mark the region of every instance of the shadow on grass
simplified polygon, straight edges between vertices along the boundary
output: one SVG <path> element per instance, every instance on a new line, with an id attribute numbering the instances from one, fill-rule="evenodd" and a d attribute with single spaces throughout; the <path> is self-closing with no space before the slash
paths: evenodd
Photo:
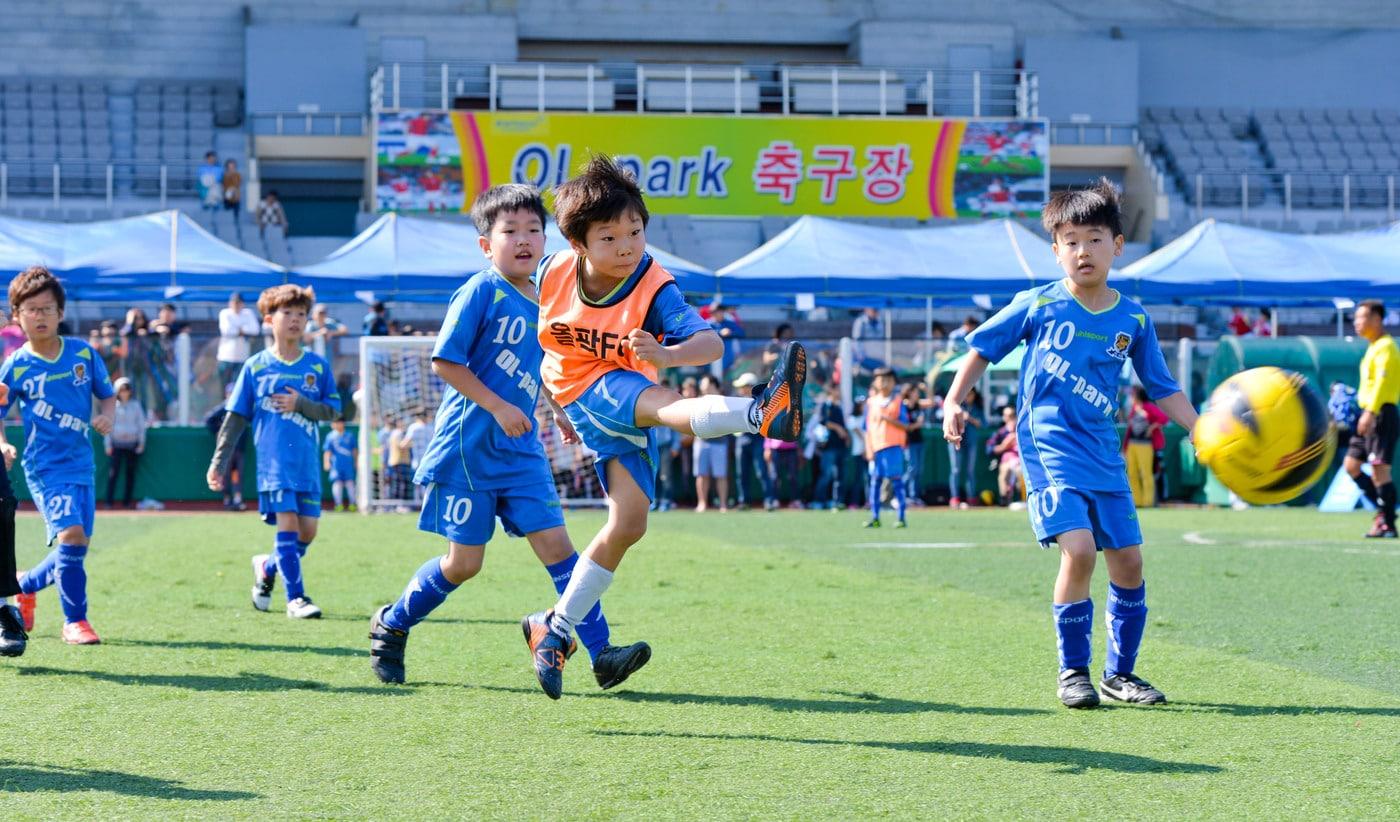
<path id="1" fill-rule="evenodd" d="M 229 801 L 259 799 L 262 795 L 243 791 L 198 789 L 187 788 L 177 781 L 122 772 L 82 769 L 0 760 L 0 793 L 49 792 L 69 793 L 74 792 L 103 791 L 126 796 L 192 801 Z"/>
<path id="2" fill-rule="evenodd" d="M 328 646 L 305 646 L 219 641 L 175 641 L 114 639 L 104 640 L 104 644 L 115 646 L 152 647 L 179 649 L 233 650 L 240 651 L 296 653 L 308 653 L 327 656 L 344 657 L 367 657 L 367 650 Z"/>
<path id="3" fill-rule="evenodd" d="M 997 716 L 1025 716 L 1052 713 L 1044 709 L 984 706 L 967 706 L 950 703 L 930 702 L 885 697 L 869 692 L 855 693 L 840 691 L 825 691 L 837 699 L 814 699 L 662 692 L 621 691 L 608 694 L 596 693 L 578 694 L 583 697 L 609 699 L 640 703 L 712 705 L 731 707 L 764 707 L 781 712 L 908 714 L 929 712 Z M 496 691 L 539 694 L 538 689 L 479 685 L 470 687 Z"/>
<path id="4" fill-rule="evenodd" d="M 1400 707 L 1369 707 L 1334 705 L 1315 706 L 1273 705 L 1247 705 L 1223 703 L 1195 702 L 1176 701 L 1170 704 L 1176 707 L 1194 711 L 1245 717 L 1264 716 L 1350 715 L 1365 716 L 1400 717 Z"/>
<path id="5" fill-rule="evenodd" d="M 1223 772 L 1223 768 L 1212 765 L 1162 760 L 1136 755 L 1068 747 L 964 742 L 897 742 L 873 740 L 845 740 L 810 738 L 794 738 L 755 734 L 733 735 L 686 733 L 604 731 L 592 731 L 600 736 L 736 741 L 776 742 L 823 746 L 854 746 L 908 752 L 987 759 L 999 759 L 1020 763 L 1058 765 L 1056 773 L 1083 774 L 1093 770 L 1105 770 L 1126 773 L 1156 773 L 1211 774 Z"/>
<path id="6" fill-rule="evenodd" d="M 22 676 L 63 676 L 82 677 L 96 681 L 123 685 L 172 687 L 204 692 L 267 692 L 305 690 L 331 694 L 355 694 L 397 696 L 411 694 L 412 690 L 366 686 L 333 686 L 311 680 L 298 680 L 257 673 L 242 672 L 235 676 L 223 676 L 207 674 L 124 674 L 95 671 L 68 670 L 38 666 L 16 670 Z"/>

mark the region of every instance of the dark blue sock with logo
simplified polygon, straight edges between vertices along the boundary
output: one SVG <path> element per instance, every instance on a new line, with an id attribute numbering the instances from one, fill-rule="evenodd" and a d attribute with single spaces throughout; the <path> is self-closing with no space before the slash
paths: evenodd
<path id="1" fill-rule="evenodd" d="M 1058 642 L 1060 670 L 1076 668 L 1088 668 L 1091 661 L 1091 646 L 1093 614 L 1094 610 L 1092 600 L 1087 598 L 1076 602 L 1065 604 L 1054 604 L 1053 609 Z"/>
<path id="2" fill-rule="evenodd" d="M 60 553 L 59 548 L 54 548 L 41 562 L 30 569 L 19 581 L 19 586 L 22 593 L 29 594 L 34 594 L 54 583 L 54 570 L 58 563 Z"/>
<path id="3" fill-rule="evenodd" d="M 433 610 L 444 602 L 448 595 L 457 589 L 460 585 L 449 583 L 441 569 L 442 557 L 433 557 L 421 566 L 410 581 L 398 600 L 384 613 L 382 620 L 385 625 L 396 630 L 407 631 L 427 617 Z"/>
<path id="4" fill-rule="evenodd" d="M 610 629 L 601 609 L 601 602 L 597 602 L 574 628 L 576 633 L 585 646 L 592 660 L 596 660 L 599 653 L 608 645 L 610 638 Z M 562 595 L 571 578 L 572 572 L 580 556 L 575 552 L 566 559 L 554 564 L 546 566 L 558 594 Z"/>
<path id="5" fill-rule="evenodd" d="M 1107 652 L 1105 671 L 1106 678 L 1119 674 L 1129 674 L 1133 672 L 1145 627 L 1148 610 L 1145 603 L 1145 583 L 1135 589 L 1124 589 L 1110 582 L 1107 607 L 1108 623 Z"/>
<path id="6" fill-rule="evenodd" d="M 87 578 L 84 566 L 84 560 L 88 546 L 61 544 L 58 549 L 59 556 L 54 571 L 54 578 L 60 594 L 60 603 L 66 624 L 86 620 L 88 600 L 86 588 Z"/>

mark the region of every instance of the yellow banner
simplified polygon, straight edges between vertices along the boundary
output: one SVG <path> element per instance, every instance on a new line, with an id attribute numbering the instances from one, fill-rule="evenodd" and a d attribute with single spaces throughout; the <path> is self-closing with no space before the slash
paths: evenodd
<path id="1" fill-rule="evenodd" d="M 525 182 L 547 190 L 575 173 L 593 152 L 613 155 L 633 171 L 653 213 L 728 216 L 816 215 L 838 217 L 930 218 L 1038 215 L 1048 191 L 1048 136 L 1043 121 L 830 117 L 793 117 L 575 113 L 415 112 L 380 113 L 376 125 L 379 209 L 402 211 L 466 210 L 479 192 L 496 183 Z"/>

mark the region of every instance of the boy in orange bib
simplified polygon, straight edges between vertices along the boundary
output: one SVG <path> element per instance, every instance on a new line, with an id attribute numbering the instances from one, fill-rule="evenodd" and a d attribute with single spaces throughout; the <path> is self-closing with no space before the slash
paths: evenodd
<path id="1" fill-rule="evenodd" d="M 643 537 L 655 488 L 657 457 L 653 428 L 664 427 L 703 439 L 746 432 L 794 442 L 801 434 L 806 358 L 802 345 L 791 341 L 782 352 L 770 382 L 749 399 L 714 395 L 687 398 L 657 383 L 658 368 L 706 365 L 722 357 L 723 341 L 684 299 L 672 276 L 646 253 L 647 208 L 634 178 L 609 157 L 595 156 L 582 173 L 556 189 L 555 218 L 572 249 L 543 259 L 535 275 L 540 297 L 539 336 L 544 352 L 540 375 L 545 389 L 562 409 L 585 444 L 597 453 L 596 470 L 609 500 L 609 519 L 577 563 L 572 578 L 554 608 L 524 617 L 522 626 L 540 685 L 552 699 L 561 696 L 563 663 L 574 652 L 573 628 L 603 595 L 627 549 Z"/>

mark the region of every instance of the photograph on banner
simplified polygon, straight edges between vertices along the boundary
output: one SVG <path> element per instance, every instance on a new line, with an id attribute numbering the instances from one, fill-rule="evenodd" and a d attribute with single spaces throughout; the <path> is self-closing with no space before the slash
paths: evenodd
<path id="1" fill-rule="evenodd" d="M 602 113 L 408 112 L 380 114 L 375 150 L 380 164 L 379 210 L 428 210 L 429 196 L 410 178 L 405 193 L 387 187 L 403 178 L 384 174 L 385 167 L 440 166 L 452 159 L 460 173 L 461 198 L 439 195 L 451 207 L 467 209 L 476 195 L 495 183 L 525 182 L 547 190 L 577 172 L 593 152 L 611 154 L 635 174 L 653 213 L 725 216 L 788 216 L 869 217 L 925 219 L 1003 215 L 1036 216 L 1048 190 L 1049 156 L 1045 122 L 938 118 L 792 117 Z M 446 145 L 449 125 L 456 145 Z"/>
<path id="2" fill-rule="evenodd" d="M 380 114 L 377 121 L 376 144 L 377 173 L 376 190 L 377 210 L 382 211 L 418 212 L 460 211 L 463 207 L 461 148 L 450 114 L 446 112 L 409 111 Z"/>

